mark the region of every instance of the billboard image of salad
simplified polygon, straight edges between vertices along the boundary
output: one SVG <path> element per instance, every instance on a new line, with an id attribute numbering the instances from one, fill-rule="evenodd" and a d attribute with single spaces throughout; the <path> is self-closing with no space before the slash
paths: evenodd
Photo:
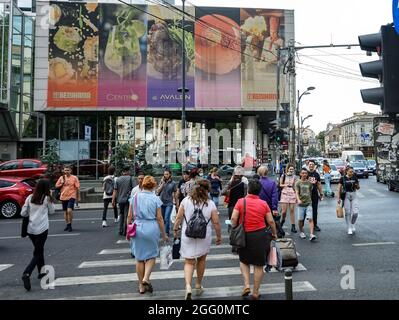
<path id="1" fill-rule="evenodd" d="M 182 104 L 182 94 L 176 90 L 182 87 L 183 61 L 183 34 L 181 26 L 181 15 L 173 12 L 163 7 L 151 6 L 149 9 L 151 14 L 148 21 L 147 68 L 147 81 L 148 103 L 150 107 L 172 107 L 179 108 Z M 194 47 L 194 37 L 193 35 L 194 25 L 192 21 L 185 21 L 185 59 L 186 87 L 189 91 L 186 94 L 186 107 L 194 107 L 195 88 L 194 81 L 195 56 Z M 194 13 L 193 9 L 189 8 L 188 13 L 191 14 L 190 9 Z"/>
<path id="2" fill-rule="evenodd" d="M 241 39 L 240 28 L 239 24 L 240 20 L 240 10 L 237 8 L 202 8 L 196 7 L 196 14 L 197 19 L 195 25 L 195 51 L 196 71 L 195 75 L 196 95 L 196 108 L 222 107 L 237 108 L 241 107 Z"/>
<path id="3" fill-rule="evenodd" d="M 126 107 L 130 106 L 141 107 L 146 107 L 146 40 L 147 26 L 146 17 L 143 12 L 133 7 L 125 5 L 100 4 L 100 43 L 99 56 L 100 62 L 99 85 L 99 106 L 117 106 Z"/>
<path id="4" fill-rule="evenodd" d="M 50 2 L 50 23 L 52 27 L 49 31 L 49 69 L 48 92 L 48 105 L 55 107 L 59 106 L 76 107 L 97 105 L 98 69 L 98 48 L 99 44 L 98 29 L 98 8 L 97 4 Z"/>

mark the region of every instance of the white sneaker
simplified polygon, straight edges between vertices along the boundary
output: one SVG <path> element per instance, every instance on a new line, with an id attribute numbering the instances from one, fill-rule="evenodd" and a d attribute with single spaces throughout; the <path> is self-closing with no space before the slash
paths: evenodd
<path id="1" fill-rule="evenodd" d="M 352 235 L 353 233 L 352 229 L 350 226 L 348 229 L 348 235 Z"/>
<path id="2" fill-rule="evenodd" d="M 356 230 L 355 227 L 356 226 L 352 224 L 351 227 L 353 234 Z"/>
<path id="3" fill-rule="evenodd" d="M 305 239 L 306 239 L 306 234 L 303 232 L 300 233 L 300 238 Z"/>
<path id="4" fill-rule="evenodd" d="M 113 220 L 115 221 L 113 222 L 118 223 L 119 221 L 119 217 Z"/>
<path id="5" fill-rule="evenodd" d="M 317 239 L 317 236 L 316 236 L 312 234 L 310 236 L 310 241 L 312 241 L 312 242 Z"/>
<path id="6" fill-rule="evenodd" d="M 107 223 L 105 222 L 107 221 L 103 221 L 102 223 L 102 227 L 108 227 Z"/>

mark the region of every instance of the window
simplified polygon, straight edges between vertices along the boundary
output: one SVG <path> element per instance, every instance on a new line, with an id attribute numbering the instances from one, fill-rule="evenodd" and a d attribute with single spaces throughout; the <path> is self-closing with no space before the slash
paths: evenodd
<path id="1" fill-rule="evenodd" d="M 16 184 L 13 182 L 2 180 L 0 180 L 0 188 L 6 188 L 14 186 Z"/>
<path id="2" fill-rule="evenodd" d="M 25 169 L 35 168 L 39 168 L 40 166 L 41 165 L 37 162 L 29 161 L 23 161 L 23 166 L 21 166 Z"/>
<path id="3" fill-rule="evenodd" d="M 13 162 L 6 163 L 0 166 L 0 170 L 13 170 L 18 169 L 18 161 L 11 161 Z"/>

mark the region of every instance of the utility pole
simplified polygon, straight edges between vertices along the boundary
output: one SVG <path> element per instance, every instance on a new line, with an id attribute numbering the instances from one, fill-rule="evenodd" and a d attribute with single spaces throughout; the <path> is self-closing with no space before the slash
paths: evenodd
<path id="1" fill-rule="evenodd" d="M 186 72 L 186 61 L 185 38 L 185 0 L 182 0 L 182 87 L 177 90 L 182 93 L 182 102 L 181 125 L 181 152 L 183 152 L 181 159 L 184 159 L 186 155 L 185 145 L 186 135 L 185 128 L 186 130 Z M 184 165 L 182 162 L 182 174 L 184 171 Z"/>
<path id="2" fill-rule="evenodd" d="M 277 51 L 277 96 L 276 117 L 276 133 L 280 127 L 280 80 L 281 74 L 280 76 L 281 70 L 281 55 L 280 48 L 278 48 Z M 280 152 L 280 147 L 276 144 L 274 145 L 276 146 L 275 153 L 275 158 L 276 156 L 275 162 L 276 168 L 279 168 Z"/>

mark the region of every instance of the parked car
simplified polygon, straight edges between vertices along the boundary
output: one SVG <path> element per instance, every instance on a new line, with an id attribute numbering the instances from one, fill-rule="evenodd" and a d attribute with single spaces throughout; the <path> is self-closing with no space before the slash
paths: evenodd
<path id="1" fill-rule="evenodd" d="M 374 160 L 368 160 L 367 163 L 369 165 L 367 165 L 369 173 L 373 173 L 371 174 L 376 175 L 376 161 Z"/>
<path id="2" fill-rule="evenodd" d="M 47 169 L 47 165 L 42 163 L 40 160 L 32 159 L 17 159 L 15 160 L 7 161 L 0 164 L 0 177 L 8 176 L 9 177 L 34 178 L 39 178 L 45 173 Z"/>
<path id="3" fill-rule="evenodd" d="M 331 162 L 331 164 L 335 166 L 341 175 L 344 175 L 346 167 L 345 162 L 340 159 L 333 159 Z"/>
<path id="4" fill-rule="evenodd" d="M 233 167 L 229 165 L 223 165 L 218 168 L 218 172 L 220 176 L 226 176 L 230 177 L 232 176 L 234 171 L 234 167 Z"/>
<path id="5" fill-rule="evenodd" d="M 98 176 L 101 177 L 107 175 L 107 172 L 109 165 L 108 163 L 100 160 L 94 159 L 85 159 L 83 160 L 79 160 L 79 176 L 87 176 L 96 177 L 96 166 L 98 166 Z M 72 169 L 74 175 L 77 175 L 78 170 L 78 161 L 74 161 L 76 162 L 71 163 Z"/>
<path id="6" fill-rule="evenodd" d="M 340 173 L 335 165 L 331 164 L 330 163 L 331 173 L 331 183 L 338 183 L 341 177 L 341 173 Z M 318 168 L 322 184 L 323 182 L 324 184 L 324 175 L 322 166 L 321 166 Z"/>
<path id="7" fill-rule="evenodd" d="M 354 170 L 357 177 L 362 177 L 367 179 L 369 177 L 368 170 L 364 162 L 357 161 L 359 162 L 353 162 L 349 164 Z"/>
<path id="8" fill-rule="evenodd" d="M 394 191 L 399 192 L 399 185 L 398 180 L 396 180 L 388 179 L 387 184 L 389 192 L 390 191 Z"/>
<path id="9" fill-rule="evenodd" d="M 0 216 L 4 218 L 11 219 L 19 216 L 21 209 L 24 204 L 27 197 L 32 194 L 34 189 L 36 185 L 36 179 L 31 178 L 27 179 L 15 177 L 0 177 Z"/>

